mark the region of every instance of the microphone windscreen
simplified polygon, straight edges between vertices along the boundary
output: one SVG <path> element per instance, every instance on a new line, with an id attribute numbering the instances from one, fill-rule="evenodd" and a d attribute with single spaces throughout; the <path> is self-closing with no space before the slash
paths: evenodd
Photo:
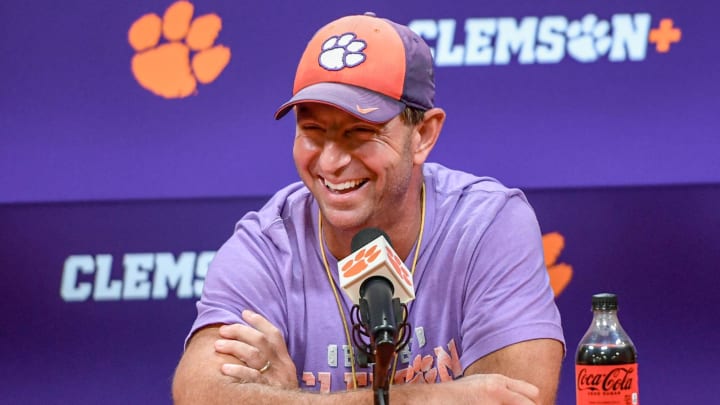
<path id="1" fill-rule="evenodd" d="M 383 231 L 377 228 L 365 228 L 357 233 L 353 238 L 351 242 L 351 248 L 352 252 L 355 252 L 379 237 L 379 236 L 383 236 L 391 247 L 392 245 L 389 236 Z"/>

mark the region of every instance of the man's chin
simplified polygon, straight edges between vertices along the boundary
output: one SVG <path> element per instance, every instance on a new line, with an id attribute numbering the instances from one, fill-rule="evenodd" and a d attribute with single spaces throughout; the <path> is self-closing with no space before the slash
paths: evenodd
<path id="1" fill-rule="evenodd" d="M 343 211 L 333 210 L 322 210 L 323 220 L 324 226 L 332 227 L 335 231 L 350 232 L 356 232 L 364 228 L 366 223 L 365 216 L 354 210 Z"/>

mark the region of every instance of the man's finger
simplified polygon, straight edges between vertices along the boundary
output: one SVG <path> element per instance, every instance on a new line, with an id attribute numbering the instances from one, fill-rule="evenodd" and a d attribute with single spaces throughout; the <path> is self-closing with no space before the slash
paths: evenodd
<path id="1" fill-rule="evenodd" d="M 539 400 L 540 391 L 536 386 L 524 381 L 508 378 L 506 384 L 508 389 L 532 400 L 536 402 Z"/>
<path id="2" fill-rule="evenodd" d="M 239 360 L 249 367 L 257 369 L 265 365 L 268 359 L 266 355 L 258 348 L 250 344 L 238 340 L 222 339 L 218 339 L 215 343 L 215 350 L 219 353 L 231 355 Z"/>
<path id="3" fill-rule="evenodd" d="M 247 341 L 249 337 L 257 339 L 257 336 L 262 334 L 252 326 L 245 325 L 238 323 L 234 324 L 230 324 L 221 326 L 218 331 L 221 337 L 228 339 L 240 340 Z"/>
<path id="4" fill-rule="evenodd" d="M 259 331 L 269 336 L 274 336 L 279 334 L 279 330 L 269 321 L 261 315 L 253 311 L 245 309 L 247 310 L 243 310 L 242 315 L 243 319 L 250 325 Z"/>
<path id="5" fill-rule="evenodd" d="M 256 370 L 250 367 L 235 364 L 227 363 L 221 366 L 221 373 L 227 376 L 232 377 L 242 382 L 257 382 L 258 378 L 260 377 L 260 373 Z"/>

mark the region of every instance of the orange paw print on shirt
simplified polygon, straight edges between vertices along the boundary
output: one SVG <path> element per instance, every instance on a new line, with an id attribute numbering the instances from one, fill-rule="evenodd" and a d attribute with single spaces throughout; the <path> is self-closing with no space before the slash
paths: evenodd
<path id="1" fill-rule="evenodd" d="M 146 14 L 137 19 L 131 26 L 128 33 L 128 41 L 136 52 L 132 59 L 131 69 L 135 78 L 142 87 L 159 96 L 166 98 L 183 98 L 196 93 L 197 83 L 207 84 L 213 82 L 222 72 L 229 62 L 231 54 L 229 47 L 221 45 L 213 45 L 222 27 L 222 22 L 219 16 L 212 13 L 203 15 L 193 19 L 194 7 L 189 1 L 181 0 L 170 5 L 166 10 L 162 19 L 155 13 Z M 161 37 L 168 41 L 161 44 Z"/>
<path id="2" fill-rule="evenodd" d="M 358 274 L 367 268 L 370 262 L 376 259 L 381 252 L 377 245 L 374 245 L 369 248 L 363 248 L 357 251 L 353 258 L 353 260 L 346 263 L 341 270 L 342 270 L 344 277 L 351 277 Z"/>
<path id="3" fill-rule="evenodd" d="M 556 232 L 553 232 L 543 235 L 542 240 L 543 245 L 545 262 L 550 280 L 551 287 L 556 297 L 564 290 L 572 279 L 573 271 L 572 266 L 565 263 L 556 263 L 565 245 L 564 238 L 562 235 Z"/>

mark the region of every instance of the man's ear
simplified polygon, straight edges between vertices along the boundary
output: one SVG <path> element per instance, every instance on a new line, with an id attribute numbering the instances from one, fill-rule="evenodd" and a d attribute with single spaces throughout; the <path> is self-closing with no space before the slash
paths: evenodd
<path id="1" fill-rule="evenodd" d="M 416 129 L 418 137 L 418 142 L 414 144 L 414 162 L 417 166 L 423 164 L 426 160 L 438 139 L 446 117 L 445 111 L 440 108 L 433 108 L 425 112 L 423 122 L 419 124 Z"/>

